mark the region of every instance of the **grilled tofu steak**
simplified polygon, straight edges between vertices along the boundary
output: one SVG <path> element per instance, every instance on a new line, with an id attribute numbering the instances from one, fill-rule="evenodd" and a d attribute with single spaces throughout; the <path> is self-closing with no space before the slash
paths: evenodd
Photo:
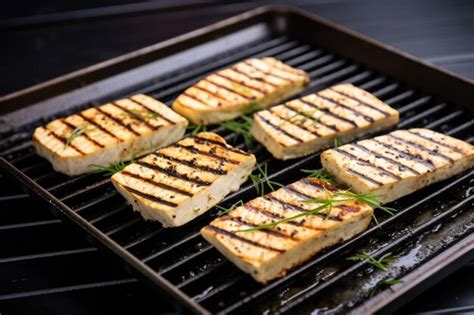
<path id="1" fill-rule="evenodd" d="M 288 270 L 305 261 L 315 254 L 323 249 L 351 238 L 367 228 L 371 219 L 373 209 L 365 204 L 353 201 L 342 201 L 334 205 L 330 212 L 313 213 L 286 221 L 270 228 L 255 230 L 247 230 L 266 224 L 303 214 L 321 205 L 304 201 L 309 199 L 322 198 L 327 198 L 328 191 L 337 191 L 337 189 L 320 180 L 312 178 L 305 178 L 271 193 L 248 202 L 213 221 L 201 230 L 203 237 L 213 245 L 224 255 L 241 269 L 252 276 L 256 280 L 264 284 L 275 278 L 284 276 Z"/>
<path id="2" fill-rule="evenodd" d="M 254 114 L 255 122 L 250 132 L 255 139 L 264 145 L 275 158 L 284 160 L 294 158 L 301 157 L 332 146 L 335 136 L 346 142 L 361 135 L 386 129 L 397 124 L 399 120 L 398 112 L 369 93 L 350 84 L 340 84 L 316 93 L 305 96 Z"/>
<path id="3" fill-rule="evenodd" d="M 65 118 L 57 119 L 44 126 L 37 128 L 33 135 L 33 143 L 38 154 L 50 161 L 56 171 L 72 176 L 96 170 L 95 165 L 107 166 L 120 160 L 128 160 L 174 142 L 181 138 L 184 134 L 188 124 L 187 120 L 176 113 L 164 104 L 150 97 L 140 94 L 97 107 L 91 108 Z"/>
<path id="4" fill-rule="evenodd" d="M 410 129 L 408 130 L 398 130 L 385 135 L 328 150 L 321 154 L 321 159 L 324 169 L 333 174 L 338 181 L 347 185 L 354 191 L 358 193 L 374 193 L 382 203 L 390 202 L 431 184 L 445 179 L 460 173 L 474 166 L 474 147 L 469 143 L 426 129 Z"/>
<path id="5" fill-rule="evenodd" d="M 255 58 L 246 60 L 208 76 L 189 88 L 174 101 L 172 108 L 177 112 L 184 116 L 193 123 L 199 125 L 213 124 L 233 119 L 245 113 L 252 112 L 259 108 L 264 108 L 277 103 L 300 92 L 308 85 L 310 78 L 305 72 L 291 67 L 274 58 Z"/>
<path id="6" fill-rule="evenodd" d="M 213 133 L 203 132 L 183 139 L 176 143 L 161 149 L 137 161 L 112 176 L 112 182 L 118 190 L 146 220 L 155 220 L 160 222 L 166 227 L 173 227 L 180 226 L 199 216 L 219 202 L 230 192 L 235 191 L 245 182 L 255 166 L 256 159 L 253 155 L 229 146 L 222 137 Z"/>

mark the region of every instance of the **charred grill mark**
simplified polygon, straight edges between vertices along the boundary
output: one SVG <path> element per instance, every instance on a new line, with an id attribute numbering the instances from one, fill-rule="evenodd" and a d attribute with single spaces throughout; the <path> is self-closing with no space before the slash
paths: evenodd
<path id="1" fill-rule="evenodd" d="M 323 122 L 319 119 L 315 119 L 314 117 L 307 115 L 307 113 L 301 112 L 293 108 L 286 104 L 283 104 L 284 107 L 298 113 L 299 114 L 306 117 L 316 123 L 318 123 L 336 132 L 340 131 L 339 130 L 336 125 L 329 125 Z"/>
<path id="2" fill-rule="evenodd" d="M 170 119 L 164 115 L 156 111 L 149 107 L 144 103 L 138 100 L 136 100 L 131 98 L 128 100 L 130 100 L 136 104 L 149 111 L 158 117 L 159 117 L 164 120 L 171 124 L 176 124 L 176 122 Z"/>
<path id="3" fill-rule="evenodd" d="M 221 142 L 214 140 L 206 138 L 200 137 L 197 135 L 193 135 L 189 137 L 192 137 L 197 143 L 209 145 L 209 143 L 220 146 L 222 148 L 228 151 L 242 155 L 246 156 L 250 156 L 251 154 L 228 146 Z"/>
<path id="4" fill-rule="evenodd" d="M 184 94 L 182 95 L 184 95 L 190 98 L 199 103 L 208 107 L 214 107 L 203 100 L 200 99 L 186 91 L 182 93 Z"/>
<path id="5" fill-rule="evenodd" d="M 340 116 L 327 109 L 318 107 L 317 105 L 301 98 L 298 100 L 306 104 L 323 112 L 328 115 L 333 117 L 341 121 L 343 121 L 350 124 L 355 127 L 358 127 L 356 123 L 355 122 L 351 120 Z"/>
<path id="6" fill-rule="evenodd" d="M 420 150 L 427 152 L 433 155 L 437 156 L 446 160 L 452 163 L 455 161 L 453 159 L 443 154 L 433 150 L 431 150 L 421 145 L 402 138 L 394 135 L 392 134 L 388 134 L 388 136 L 399 141 L 417 149 Z"/>
<path id="7" fill-rule="evenodd" d="M 289 79 L 270 72 L 271 71 L 266 71 L 254 65 L 248 61 L 244 61 L 245 64 L 254 69 L 260 72 L 265 74 L 265 75 L 274 77 L 279 79 L 290 83 L 293 84 L 293 81 Z M 271 65 L 269 65 L 269 67 L 274 67 Z"/>
<path id="8" fill-rule="evenodd" d="M 95 145 L 101 148 L 104 148 L 104 145 L 103 145 L 91 137 L 86 133 L 84 132 L 82 135 L 89 141 L 93 143 Z M 74 130 L 79 127 L 77 127 L 68 122 L 64 119 L 61 119 L 61 122 L 67 126 L 69 128 L 73 130 Z"/>
<path id="9" fill-rule="evenodd" d="M 370 139 L 373 141 L 383 146 L 388 149 L 396 152 L 401 156 L 405 158 L 410 160 L 415 161 L 427 167 L 432 170 L 436 169 L 432 162 L 428 160 L 424 160 L 421 156 L 411 154 L 411 153 L 400 150 L 396 148 L 389 144 L 387 144 L 376 139 Z"/>
<path id="10" fill-rule="evenodd" d="M 86 121 L 91 125 L 95 127 L 101 131 L 107 134 L 120 142 L 124 140 L 120 138 L 114 134 L 97 123 L 91 119 L 87 118 L 86 116 L 81 113 L 79 113 L 78 116 L 79 116 L 84 120 Z"/>
<path id="11" fill-rule="evenodd" d="M 257 116 L 266 124 L 279 132 L 300 143 L 301 143 L 303 142 L 304 141 L 291 134 L 277 125 L 274 124 L 262 116 L 260 115 L 262 114 L 258 113 L 255 115 Z"/>
<path id="12" fill-rule="evenodd" d="M 420 173 L 414 169 L 388 157 L 383 156 L 365 147 L 358 143 L 349 144 L 352 146 L 357 147 L 357 148 L 375 156 L 377 158 L 383 159 L 384 160 L 394 165 L 398 166 L 400 171 L 402 171 L 407 170 L 416 175 L 420 175 Z"/>
<path id="13" fill-rule="evenodd" d="M 359 99 L 349 95 L 343 92 L 339 91 L 336 90 L 331 87 L 330 89 L 335 92 L 346 97 L 358 102 L 359 104 L 377 111 L 387 117 L 390 115 L 389 113 L 375 106 L 362 101 L 362 100 Z"/>
<path id="14" fill-rule="evenodd" d="M 126 107 L 122 106 L 116 102 L 112 102 L 111 104 L 126 113 L 133 118 L 145 124 L 149 129 L 154 130 L 158 128 L 152 125 L 142 117 L 141 117 L 135 113 L 127 109 Z"/>
<path id="15" fill-rule="evenodd" d="M 334 150 L 350 159 L 357 161 L 357 162 L 375 169 L 381 173 L 389 176 L 397 180 L 401 180 L 403 178 L 398 175 L 391 172 L 390 171 L 378 166 L 374 165 L 368 161 L 361 158 L 351 153 L 346 151 L 339 148 L 335 148 Z"/>
<path id="16" fill-rule="evenodd" d="M 226 90 L 231 93 L 234 94 L 238 95 L 243 98 L 251 101 L 256 99 L 256 97 L 254 96 L 250 96 L 246 95 L 228 87 L 222 85 L 213 81 L 208 80 L 210 79 L 205 78 L 203 80 L 220 88 Z"/>
<path id="17" fill-rule="evenodd" d="M 317 188 L 322 191 L 328 188 L 326 187 L 325 187 L 321 184 L 314 181 L 307 177 L 299 181 L 307 185 Z"/>
<path id="18" fill-rule="evenodd" d="M 67 142 L 67 138 L 64 137 L 55 133 L 55 132 L 45 127 L 45 130 L 51 135 L 58 140 L 64 144 L 65 148 L 68 146 L 69 147 L 70 147 L 80 154 L 83 155 L 85 155 L 85 153 L 79 148 L 71 143 L 68 144 Z"/>
<path id="19" fill-rule="evenodd" d="M 209 152 L 203 151 L 191 145 L 183 145 L 179 143 L 177 143 L 173 145 L 176 146 L 194 154 L 198 154 L 208 156 L 219 160 L 222 162 L 238 165 L 240 162 L 224 157 L 222 157 L 216 154 Z"/>
<path id="20" fill-rule="evenodd" d="M 382 183 L 371 178 L 365 175 L 350 168 L 348 168 L 347 171 L 369 182 L 370 182 L 375 185 L 379 186 L 383 186 L 383 183 Z"/>
<path id="21" fill-rule="evenodd" d="M 171 207 L 177 207 L 177 204 L 172 202 L 167 201 L 153 195 L 147 194 L 126 185 L 121 184 L 124 188 L 132 193 L 141 197 L 157 203 Z"/>
<path id="22" fill-rule="evenodd" d="M 185 165 L 192 168 L 211 173 L 219 175 L 223 175 L 227 174 L 227 170 L 215 169 L 207 166 L 203 166 L 195 164 L 196 159 L 198 158 L 194 158 L 190 161 L 184 160 L 170 156 L 167 155 L 160 152 L 154 152 L 152 154 L 158 157 L 171 161 Z"/>
<path id="23" fill-rule="evenodd" d="M 460 154 L 465 155 L 463 151 L 456 147 L 451 145 L 440 142 L 432 138 L 410 130 L 406 130 L 407 132 L 422 138 L 426 140 L 431 142 L 449 149 Z"/>
<path id="24" fill-rule="evenodd" d="M 251 227 L 257 227 L 258 225 L 248 222 L 244 220 L 240 217 L 235 217 L 228 215 L 227 216 L 223 216 L 222 218 L 228 220 L 233 221 L 240 224 L 241 225 L 247 225 Z M 273 230 L 267 229 L 260 229 L 260 231 L 277 237 L 286 238 L 292 238 L 287 235 Z"/>
<path id="25" fill-rule="evenodd" d="M 216 73 L 216 75 L 234 83 L 242 86 L 249 90 L 255 91 L 262 94 L 267 94 L 268 92 L 264 89 L 262 89 L 255 87 L 249 85 L 244 82 L 236 80 L 220 72 L 218 73 Z"/>
<path id="26" fill-rule="evenodd" d="M 353 113 L 357 116 L 361 117 L 367 121 L 371 123 L 375 120 L 371 117 L 360 112 L 355 109 L 351 108 L 351 107 L 341 103 L 338 101 L 322 95 L 321 96 L 318 92 L 317 97 L 318 97 L 323 99 L 339 107 L 345 108 Z"/>
<path id="27" fill-rule="evenodd" d="M 296 123 L 296 122 L 291 120 L 286 117 L 281 115 L 272 108 L 268 110 L 272 113 L 272 114 L 285 121 L 314 135 L 318 137 L 322 136 L 314 130 L 312 130 L 305 126 L 301 124 Z"/>
<path id="28" fill-rule="evenodd" d="M 141 136 L 142 135 L 131 128 L 129 124 L 126 124 L 122 121 L 121 120 L 114 117 L 110 114 L 106 112 L 99 107 L 97 107 L 96 110 L 109 119 L 113 121 L 117 124 L 125 128 L 132 133 L 137 136 Z"/>
<path id="29" fill-rule="evenodd" d="M 188 176 L 185 174 L 180 173 L 176 171 L 176 168 L 171 166 L 167 168 L 163 168 L 157 165 L 156 165 L 141 161 L 138 161 L 135 163 L 143 167 L 156 171 L 178 179 L 202 186 L 209 186 L 213 183 L 206 181 L 204 181 L 196 178 L 192 178 Z"/>
<path id="30" fill-rule="evenodd" d="M 222 104 L 223 103 L 227 103 L 227 100 L 216 93 L 209 90 L 203 87 L 196 85 L 195 85 L 191 87 L 200 90 L 210 95 L 219 100 L 217 106 L 221 106 Z"/>
<path id="31" fill-rule="evenodd" d="M 253 77 L 245 72 L 243 71 L 242 71 L 235 66 L 234 66 L 230 68 L 231 70 L 240 74 L 250 79 L 259 81 L 274 87 L 278 87 L 278 85 L 274 84 L 270 82 L 269 82 L 262 77 Z"/>
<path id="32" fill-rule="evenodd" d="M 154 186 L 183 195 L 188 197 L 192 197 L 194 195 L 193 194 L 187 191 L 168 185 L 164 183 L 157 182 L 151 179 L 142 177 L 140 175 L 136 174 L 126 171 L 122 171 L 121 173 L 127 176 L 134 178 L 138 180 L 144 181 Z"/>
<path id="33" fill-rule="evenodd" d="M 211 225 L 204 227 L 218 234 L 220 234 L 240 241 L 244 243 L 250 244 L 250 245 L 268 250 L 273 251 L 280 253 L 284 253 L 286 251 L 278 249 L 250 240 L 247 239 L 237 235 L 235 233 L 221 229 L 221 228 Z"/>
<path id="34" fill-rule="evenodd" d="M 271 194 L 269 194 L 262 197 L 267 200 L 278 204 L 284 208 L 282 209 L 288 209 L 304 213 L 310 212 L 309 211 L 303 208 L 296 205 L 291 204 L 281 200 L 275 197 Z M 319 217 L 323 219 L 327 217 L 325 214 L 319 213 L 312 213 L 311 215 Z M 343 221 L 337 217 L 331 216 L 327 218 L 334 221 Z M 325 229 L 320 229 L 323 230 Z"/>

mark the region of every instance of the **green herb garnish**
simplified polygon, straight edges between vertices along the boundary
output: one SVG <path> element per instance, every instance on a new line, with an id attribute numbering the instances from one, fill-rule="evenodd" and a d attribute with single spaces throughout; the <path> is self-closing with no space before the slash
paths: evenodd
<path id="1" fill-rule="evenodd" d="M 265 191 L 265 187 L 268 187 L 270 190 L 275 191 L 275 187 L 283 187 L 283 185 L 277 182 L 270 180 L 268 176 L 268 168 L 267 164 L 264 164 L 262 168 L 258 163 L 255 169 L 254 173 L 249 176 L 252 182 L 258 195 L 263 195 Z"/>
<path id="2" fill-rule="evenodd" d="M 381 258 L 377 259 L 376 259 L 369 255 L 368 253 L 363 252 L 361 253 L 357 253 L 352 256 L 348 257 L 347 260 L 354 261 L 365 261 L 378 269 L 383 271 L 387 271 L 388 269 L 386 265 L 390 262 L 394 260 L 391 253 L 384 254 Z"/>
<path id="3" fill-rule="evenodd" d="M 215 207 L 220 210 L 217 214 L 217 216 L 222 216 L 230 212 L 236 208 L 243 205 L 243 201 L 241 200 L 240 200 L 233 204 L 228 208 L 222 207 L 224 206 L 216 205 Z"/>
<path id="4" fill-rule="evenodd" d="M 331 174 L 329 173 L 325 170 L 321 168 L 322 169 L 315 169 L 311 170 L 307 169 L 302 169 L 300 170 L 301 172 L 309 174 L 309 177 L 317 178 L 318 179 L 328 182 L 332 184 L 336 184 L 335 177 Z"/>
<path id="5" fill-rule="evenodd" d="M 248 113 L 252 113 L 254 112 L 263 110 L 264 108 L 259 102 L 255 101 L 251 102 L 250 102 L 246 111 Z"/>
<path id="6" fill-rule="evenodd" d="M 154 112 L 144 109 L 127 109 L 127 111 L 123 111 L 120 115 L 120 118 L 130 117 L 131 118 L 136 119 L 137 117 L 142 120 L 151 119 L 158 117 L 158 114 Z"/>
<path id="7" fill-rule="evenodd" d="M 203 125 L 197 125 L 191 124 L 187 126 L 186 131 L 187 132 L 188 132 L 192 135 L 194 135 L 200 132 L 206 132 L 207 130 L 207 126 Z"/>
<path id="8" fill-rule="evenodd" d="M 243 140 L 245 145 L 248 149 L 253 149 L 253 138 L 250 133 L 250 131 L 254 121 L 250 116 L 245 115 L 241 115 L 238 119 L 224 122 L 220 124 L 221 127 L 233 133 L 235 142 L 241 136 Z"/>
<path id="9" fill-rule="evenodd" d="M 104 166 L 95 164 L 90 165 L 96 168 L 96 173 L 103 173 L 105 177 L 106 176 L 111 176 L 118 172 L 122 170 L 127 166 L 135 162 L 135 160 L 133 159 L 129 161 L 124 161 L 120 160 L 108 166 Z"/>
<path id="10" fill-rule="evenodd" d="M 254 96 L 251 91 L 251 90 L 239 84 L 237 84 L 232 82 L 230 83 L 233 89 L 239 93 L 245 96 L 246 97 L 250 98 L 254 97 Z"/>
<path id="11" fill-rule="evenodd" d="M 66 141 L 64 148 L 65 149 L 70 145 L 73 140 L 82 135 L 86 132 L 89 131 L 96 129 L 88 123 L 87 122 L 82 124 L 78 127 L 73 130 L 72 131 L 67 138 Z"/>
<path id="12" fill-rule="evenodd" d="M 334 139 L 334 147 L 337 148 L 341 146 L 342 144 L 343 146 L 343 144 L 340 138 L 336 136 Z"/>
<path id="13" fill-rule="evenodd" d="M 372 297 L 379 288 L 383 286 L 387 286 L 389 287 L 391 286 L 402 282 L 401 280 L 394 278 L 385 278 L 387 279 L 383 279 L 377 282 L 375 286 L 371 291 L 370 293 L 370 297 Z"/>

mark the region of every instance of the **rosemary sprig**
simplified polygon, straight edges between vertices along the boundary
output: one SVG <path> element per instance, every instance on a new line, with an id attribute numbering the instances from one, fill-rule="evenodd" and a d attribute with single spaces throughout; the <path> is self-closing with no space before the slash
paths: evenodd
<path id="1" fill-rule="evenodd" d="M 375 286 L 370 292 L 370 297 L 372 297 L 379 288 L 383 286 L 387 286 L 389 287 L 391 286 L 403 282 L 399 279 L 395 278 L 385 278 L 387 279 L 383 279 L 377 282 Z"/>
<path id="2" fill-rule="evenodd" d="M 64 148 L 65 149 L 70 145 L 73 140 L 82 135 L 86 132 L 94 129 L 94 127 L 87 123 L 88 122 L 81 124 L 81 125 L 73 130 L 69 135 L 66 140 L 66 142 Z"/>
<path id="3" fill-rule="evenodd" d="M 233 120 L 224 122 L 220 124 L 221 127 L 233 133 L 235 142 L 241 136 L 243 140 L 245 145 L 248 149 L 253 149 L 253 138 L 250 133 L 250 131 L 254 121 L 250 116 L 245 115 L 241 115 L 238 119 Z"/>
<path id="4" fill-rule="evenodd" d="M 300 170 L 301 172 L 309 174 L 309 177 L 317 178 L 318 179 L 328 182 L 332 184 L 336 184 L 335 177 L 331 174 L 325 170 L 321 168 L 322 169 L 302 169 Z"/>
<path id="5" fill-rule="evenodd" d="M 99 165 L 95 164 L 90 165 L 96 168 L 96 173 L 103 173 L 104 176 L 111 176 L 118 172 L 122 170 L 127 166 L 135 162 L 135 159 L 131 159 L 133 160 L 127 161 L 120 160 L 108 166 Z"/>
<path id="6" fill-rule="evenodd" d="M 246 111 L 248 113 L 254 113 L 254 112 L 263 110 L 264 108 L 259 102 L 255 101 L 251 102 L 250 102 Z"/>
<path id="7" fill-rule="evenodd" d="M 203 125 L 197 125 L 191 124 L 187 126 L 186 131 L 186 132 L 190 132 L 191 135 L 194 135 L 200 132 L 206 132 L 207 130 L 207 126 Z"/>
<path id="8" fill-rule="evenodd" d="M 263 167 L 257 164 L 256 169 L 255 167 L 254 173 L 249 176 L 253 184 L 258 195 L 263 195 L 265 192 L 265 187 L 268 187 L 270 190 L 275 191 L 275 187 L 283 187 L 283 185 L 277 182 L 270 180 L 268 176 L 268 165 L 264 163 Z"/>
<path id="9" fill-rule="evenodd" d="M 352 256 L 348 257 L 347 260 L 354 261 L 365 261 L 378 269 L 383 271 L 387 271 L 388 269 L 386 265 L 392 261 L 394 260 L 391 253 L 388 253 L 382 256 L 381 258 L 377 259 L 374 258 L 367 253 L 363 252 L 359 253 L 357 253 Z"/>
<path id="10" fill-rule="evenodd" d="M 341 146 L 342 144 L 343 146 L 343 144 L 340 138 L 336 136 L 334 139 L 334 147 L 337 148 Z"/>
<path id="11" fill-rule="evenodd" d="M 376 196 L 374 194 L 370 193 L 358 194 L 351 192 L 347 190 L 343 190 L 336 193 L 338 194 L 345 197 L 368 205 L 374 209 L 379 209 L 387 213 L 392 216 L 394 215 L 397 210 L 393 208 L 382 206 L 380 202 Z"/>
<path id="12" fill-rule="evenodd" d="M 236 208 L 243 205 L 243 201 L 241 200 L 238 201 L 230 206 L 231 207 L 226 208 L 222 206 L 218 205 L 215 206 L 216 208 L 220 210 L 217 214 L 217 216 L 222 216 L 230 212 Z"/>

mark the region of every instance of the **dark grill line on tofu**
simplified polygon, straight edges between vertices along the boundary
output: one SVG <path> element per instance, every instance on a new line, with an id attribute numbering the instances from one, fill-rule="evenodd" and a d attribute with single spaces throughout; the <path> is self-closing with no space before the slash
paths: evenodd
<path id="1" fill-rule="evenodd" d="M 341 121 L 343 121 L 355 127 L 359 127 L 358 126 L 355 122 L 351 120 L 338 115 L 334 113 L 328 109 L 324 108 L 322 108 L 318 106 L 312 102 L 303 99 L 303 98 L 299 98 L 301 99 L 297 99 L 307 105 L 317 109 L 323 112 L 328 115 L 333 117 Z"/>
<path id="2" fill-rule="evenodd" d="M 122 184 L 121 184 L 125 189 L 132 193 L 141 197 L 157 203 L 158 203 L 171 207 L 177 207 L 178 205 L 172 202 L 167 201 L 155 196 L 142 192 L 126 185 Z"/>
<path id="3" fill-rule="evenodd" d="M 250 245 L 268 250 L 273 251 L 280 253 L 284 253 L 286 251 L 284 250 L 277 249 L 266 245 L 247 239 L 243 237 L 239 236 L 232 232 L 224 230 L 218 227 L 211 225 L 209 225 L 204 228 L 206 228 L 218 234 L 219 234 L 230 237 L 231 238 L 236 239 L 244 243 L 250 244 Z"/>
<path id="4" fill-rule="evenodd" d="M 110 114 L 106 112 L 99 107 L 97 107 L 96 110 L 109 119 L 113 121 L 117 124 L 123 127 L 132 133 L 137 136 L 141 136 L 141 134 L 137 132 L 127 124 L 125 124 L 122 120 L 118 119 Z"/>
<path id="5" fill-rule="evenodd" d="M 299 124 L 293 121 L 287 117 L 280 115 L 281 114 L 277 112 L 273 109 L 275 108 L 272 108 L 268 110 L 275 116 L 289 123 L 314 135 L 317 137 L 321 137 L 319 136 L 321 135 L 314 130 L 312 130 L 305 126 L 301 124 Z"/>
<path id="6" fill-rule="evenodd" d="M 391 133 L 387 135 L 387 136 L 397 140 L 410 146 L 419 150 L 424 151 L 444 159 L 450 162 L 450 163 L 454 163 L 453 159 L 441 153 L 432 150 L 425 147 L 421 145 L 392 134 L 393 133 Z"/>
<path id="7" fill-rule="evenodd" d="M 132 111 L 129 110 L 125 107 L 115 102 L 110 103 L 124 112 L 129 116 L 145 124 L 148 128 L 152 130 L 156 130 L 160 126 L 156 126 L 156 127 L 152 125 L 142 117 L 138 115 Z"/>
<path id="8" fill-rule="evenodd" d="M 104 148 L 104 145 L 103 145 L 94 139 L 89 136 L 85 131 L 82 135 L 83 136 L 89 141 L 93 143 L 95 145 L 101 148 Z M 64 119 L 59 120 L 68 127 L 73 130 L 79 128 L 68 122 Z"/>
<path id="9" fill-rule="evenodd" d="M 427 167 L 432 170 L 436 169 L 432 162 L 428 160 L 424 160 L 423 158 L 414 155 L 409 152 L 403 151 L 397 148 L 396 148 L 390 144 L 385 143 L 377 139 L 369 139 L 383 146 L 388 149 L 396 152 L 401 156 L 405 158 L 410 160 L 415 161 Z"/>
<path id="10" fill-rule="evenodd" d="M 231 93 L 239 96 L 247 100 L 251 101 L 256 99 L 256 97 L 243 94 L 235 90 L 210 80 L 207 78 L 206 78 L 203 80 L 218 87 Z"/>
<path id="11" fill-rule="evenodd" d="M 229 102 L 227 100 L 218 94 L 209 90 L 204 87 L 202 87 L 197 84 L 191 87 L 192 88 L 197 89 L 212 96 L 213 97 L 219 100 L 217 105 L 218 107 L 222 105 L 223 101 L 225 103 Z"/>
<path id="12" fill-rule="evenodd" d="M 209 186 L 212 184 L 211 182 L 203 181 L 199 179 L 192 178 L 184 174 L 178 172 L 173 168 L 172 167 L 168 168 L 163 168 L 157 165 L 156 165 L 141 161 L 134 162 L 141 166 L 167 175 L 184 181 L 187 181 L 200 186 Z"/>
<path id="13" fill-rule="evenodd" d="M 313 199 L 314 197 L 299 191 L 293 187 L 293 184 L 290 184 L 290 185 L 282 187 L 282 189 L 293 195 L 297 195 L 304 200 L 309 199 Z"/>
<path id="14" fill-rule="evenodd" d="M 128 99 L 137 104 L 145 109 L 149 110 L 151 112 L 155 115 L 166 121 L 171 124 L 176 124 L 176 122 L 170 119 L 164 115 L 154 110 L 144 103 L 140 101 L 133 98 L 130 98 Z"/>
<path id="15" fill-rule="evenodd" d="M 154 152 L 152 154 L 158 157 L 171 161 L 196 169 L 219 175 L 226 175 L 228 171 L 220 169 L 216 169 L 206 166 L 199 165 L 195 164 L 192 160 L 190 161 L 184 160 L 177 158 L 164 154 L 161 152 Z"/>
<path id="16" fill-rule="evenodd" d="M 350 111 L 356 115 L 357 116 L 361 117 L 367 121 L 367 122 L 371 123 L 375 122 L 373 118 L 346 105 L 334 99 L 321 95 L 318 93 L 317 92 L 316 96 L 329 102 L 337 106 L 337 107 L 341 107 L 346 109 Z"/>
<path id="17" fill-rule="evenodd" d="M 197 154 L 211 157 L 220 160 L 221 162 L 228 163 L 236 165 L 239 165 L 240 163 L 241 162 L 237 161 L 224 157 L 222 157 L 216 154 L 209 152 L 203 151 L 191 145 L 183 145 L 179 143 L 177 143 L 173 145 L 180 148 L 181 148 L 185 150 L 194 154 Z"/>
<path id="18" fill-rule="evenodd" d="M 243 62 L 252 68 L 268 76 L 272 76 L 281 80 L 291 83 L 293 83 L 294 82 L 290 79 L 283 77 L 280 76 L 270 72 L 272 71 L 266 71 L 254 65 L 248 61 L 245 61 Z M 269 65 L 270 68 L 274 66 L 270 65 Z M 266 64 L 268 65 L 267 62 Z"/>
<path id="19" fill-rule="evenodd" d="M 122 175 L 123 174 L 136 179 L 144 181 L 154 186 L 173 192 L 186 196 L 191 197 L 193 197 L 193 194 L 187 191 L 168 185 L 164 183 L 157 182 L 151 179 L 142 177 L 140 175 L 132 173 L 128 171 L 122 171 Z"/>
<path id="20" fill-rule="evenodd" d="M 216 75 L 229 81 L 237 85 L 240 85 L 244 88 L 249 90 L 256 91 L 256 92 L 264 95 L 268 94 L 268 91 L 264 89 L 262 89 L 255 87 L 249 85 L 244 82 L 241 82 L 222 73 L 223 72 L 217 72 Z"/>
<path id="21" fill-rule="evenodd" d="M 452 151 L 456 152 L 463 155 L 463 156 L 465 155 L 463 151 L 456 147 L 451 145 L 440 142 L 432 138 L 421 134 L 410 130 L 405 130 L 409 133 L 415 135 L 424 139 L 431 142 L 449 149 Z"/>
<path id="22" fill-rule="evenodd" d="M 257 227 L 258 225 L 245 221 L 242 217 L 234 217 L 230 215 L 226 215 L 228 216 L 223 216 L 222 219 L 226 220 L 233 221 L 242 225 L 247 225 L 251 227 Z M 261 229 L 258 231 L 263 232 L 277 237 L 286 238 L 291 238 L 291 237 L 287 235 L 280 232 L 275 231 L 270 229 Z"/>
<path id="23" fill-rule="evenodd" d="M 335 90 L 335 89 L 331 87 L 329 89 L 339 94 L 358 102 L 359 104 L 370 108 L 377 111 L 387 117 L 391 115 L 387 112 L 373 105 L 367 103 L 355 97 L 349 95 L 343 92 Z"/>
<path id="24" fill-rule="evenodd" d="M 270 194 L 263 196 L 263 198 L 269 201 L 280 204 L 284 209 L 289 209 L 304 213 L 306 213 L 310 211 L 300 207 L 281 200 Z M 312 213 L 311 215 L 319 217 L 326 220 L 327 216 L 325 214 L 319 213 Z M 331 216 L 327 218 L 334 221 L 340 221 L 343 220 L 333 216 Z"/>
<path id="25" fill-rule="evenodd" d="M 71 143 L 68 144 L 67 142 L 67 138 L 64 137 L 55 133 L 53 130 L 48 129 L 47 125 L 45 128 L 45 129 L 48 133 L 58 140 L 64 144 L 64 148 L 69 147 L 73 149 L 81 155 L 85 155 L 85 152 L 84 152 L 79 148 L 73 144 Z"/>
<path id="26" fill-rule="evenodd" d="M 234 66 L 230 68 L 231 70 L 240 74 L 250 79 L 262 82 L 273 87 L 279 88 L 277 87 L 279 86 L 266 80 L 262 77 L 254 77 L 239 69 L 235 66 Z"/>
<path id="27" fill-rule="evenodd" d="M 262 114 L 258 113 L 255 115 L 260 118 L 263 122 L 277 131 L 300 143 L 301 143 L 303 142 L 304 141 L 291 134 L 277 125 L 274 124 L 262 116 L 260 115 Z"/>
<path id="28" fill-rule="evenodd" d="M 214 108 L 215 107 L 208 103 L 207 102 L 207 101 L 202 100 L 196 96 L 190 94 L 187 90 L 183 92 L 183 96 L 184 95 L 205 106 L 210 108 Z"/>
<path id="29" fill-rule="evenodd" d="M 200 137 L 197 135 L 196 135 L 189 136 L 192 138 L 197 142 L 201 144 L 206 144 L 208 145 L 209 143 L 220 146 L 222 148 L 228 151 L 242 155 L 247 156 L 251 155 L 250 154 L 250 153 L 245 152 L 235 148 L 229 147 L 223 143 L 215 140 L 206 138 Z"/>
<path id="30" fill-rule="evenodd" d="M 420 175 L 420 173 L 414 169 L 397 161 L 379 154 L 369 149 L 358 143 L 353 143 L 349 146 L 353 146 L 365 152 L 373 155 L 377 158 L 382 159 L 388 162 L 398 166 L 400 171 L 407 170 L 416 175 Z"/>
<path id="31" fill-rule="evenodd" d="M 123 139 L 117 136 L 116 135 L 100 125 L 92 119 L 91 119 L 87 117 L 82 113 L 79 113 L 78 116 L 79 116 L 90 124 L 96 127 L 102 132 L 107 134 L 120 142 L 124 141 L 123 140 Z"/>
<path id="32" fill-rule="evenodd" d="M 342 148 L 335 148 L 334 150 L 350 159 L 357 161 L 357 162 L 375 169 L 381 173 L 382 173 L 397 180 L 402 180 L 402 177 L 396 174 L 392 173 L 392 172 L 381 167 L 377 166 L 366 160 L 362 159 L 359 157 L 351 153 L 341 149 Z"/>
<path id="33" fill-rule="evenodd" d="M 382 183 L 371 178 L 361 173 L 350 168 L 348 168 L 347 171 L 361 178 L 378 186 L 383 186 L 383 183 Z"/>
<path id="34" fill-rule="evenodd" d="M 324 187 L 324 185 L 319 183 L 319 182 L 314 181 L 307 177 L 302 179 L 298 182 L 317 188 L 322 191 L 323 191 L 328 187 Z"/>
<path id="35" fill-rule="evenodd" d="M 294 108 L 293 108 L 286 103 L 282 105 L 284 106 L 284 107 L 293 111 L 301 115 L 306 117 L 311 120 L 324 126 L 336 132 L 341 131 L 334 125 L 329 125 L 323 122 L 319 119 L 317 119 L 311 116 L 307 115 L 307 113 L 303 112 L 301 112 L 298 110 Z"/>

